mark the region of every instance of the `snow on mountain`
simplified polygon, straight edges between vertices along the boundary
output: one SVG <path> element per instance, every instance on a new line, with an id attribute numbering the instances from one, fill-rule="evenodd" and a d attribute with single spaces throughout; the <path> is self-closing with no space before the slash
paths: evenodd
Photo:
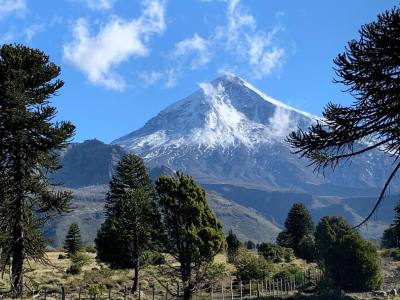
<path id="1" fill-rule="evenodd" d="M 247 186 L 258 186 L 270 190 L 295 190 L 326 194 L 325 189 L 336 195 L 345 187 L 353 187 L 362 189 L 366 187 L 380 188 L 391 166 L 391 160 L 377 151 L 365 155 L 353 161 L 351 166 L 336 169 L 334 173 L 328 169 L 323 176 L 315 174 L 305 161 L 292 154 L 289 146 L 284 140 L 288 133 L 299 127 L 305 129 L 319 118 L 310 114 L 293 108 L 268 96 L 244 80 L 234 75 L 225 75 L 209 83 L 199 83 L 200 89 L 189 96 L 169 106 L 139 129 L 112 142 L 141 156 L 149 166 L 154 167 L 164 165 L 176 170 L 182 170 L 190 174 L 203 183 L 226 183 Z"/>
<path id="2" fill-rule="evenodd" d="M 184 146 L 196 146 L 206 149 L 212 149 L 219 148 L 224 149 L 241 145 L 251 149 L 262 143 L 281 142 L 289 132 L 296 129 L 298 124 L 305 126 L 310 124 L 315 117 L 309 114 L 292 108 L 266 95 L 239 77 L 232 75 L 225 75 L 209 83 L 199 83 L 200 90 L 188 97 L 171 105 L 150 121 L 141 129 L 119 139 L 114 142 L 132 151 L 142 152 L 141 149 L 146 149 L 146 157 L 150 158 L 153 154 L 147 150 L 177 148 Z"/>

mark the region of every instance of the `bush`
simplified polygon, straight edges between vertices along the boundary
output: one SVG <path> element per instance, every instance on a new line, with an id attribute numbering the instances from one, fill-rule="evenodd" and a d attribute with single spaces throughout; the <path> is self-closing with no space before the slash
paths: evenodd
<path id="1" fill-rule="evenodd" d="M 235 274 L 237 278 L 243 281 L 248 281 L 252 279 L 257 280 L 261 280 L 267 278 L 272 271 L 272 265 L 266 260 L 263 257 L 253 254 L 241 249 L 238 254 L 234 264 L 236 268 L 236 272 Z"/>
<path id="2" fill-rule="evenodd" d="M 82 274 L 81 273 L 82 271 L 82 267 L 76 264 L 71 264 L 71 265 L 66 271 L 67 274 L 76 275 Z"/>
<path id="3" fill-rule="evenodd" d="M 274 274 L 273 277 L 274 279 L 287 278 L 295 276 L 297 278 L 303 276 L 303 272 L 301 268 L 296 266 L 290 266 Z"/>
<path id="4" fill-rule="evenodd" d="M 65 256 L 67 255 L 62 254 L 59 254 L 58 259 L 60 260 L 68 258 Z"/>
<path id="5" fill-rule="evenodd" d="M 94 253 L 92 254 L 96 253 L 96 249 L 94 244 L 88 244 L 83 247 L 84 251 L 85 251 L 89 253 Z"/>
<path id="6" fill-rule="evenodd" d="M 149 265 L 160 265 L 165 264 L 166 260 L 163 254 L 155 251 L 152 251 L 148 250 L 150 251 L 145 251 L 142 255 L 141 260 L 141 264 L 142 266 Z"/>
<path id="7" fill-rule="evenodd" d="M 390 257 L 394 259 L 392 260 L 399 261 L 400 261 L 400 249 L 396 249 L 394 250 L 390 253 Z"/>
<path id="8" fill-rule="evenodd" d="M 380 271 L 380 261 L 377 249 L 374 245 L 364 240 L 356 231 L 352 230 L 350 225 L 341 217 L 323 217 L 317 227 L 316 238 L 316 242 L 320 256 L 320 262 L 324 265 L 326 272 L 334 287 L 349 292 L 361 292 L 379 289 L 382 281 Z"/>
<path id="9" fill-rule="evenodd" d="M 69 274 L 76 275 L 81 273 L 82 272 L 82 268 L 90 262 L 90 256 L 89 256 L 86 254 L 79 252 L 78 252 L 75 254 L 70 256 L 71 264 L 71 266 L 65 271 Z"/>
<path id="10" fill-rule="evenodd" d="M 279 262 L 289 262 L 293 260 L 294 258 L 294 254 L 293 249 L 289 248 L 287 248 L 271 243 L 270 243 L 264 242 L 266 243 L 261 243 L 258 248 L 258 253 L 263 256 L 266 260 L 271 261 L 276 263 Z"/>

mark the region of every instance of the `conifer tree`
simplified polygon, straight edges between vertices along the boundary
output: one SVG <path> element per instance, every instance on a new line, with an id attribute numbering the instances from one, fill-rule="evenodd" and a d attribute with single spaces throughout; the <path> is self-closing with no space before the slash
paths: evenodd
<path id="1" fill-rule="evenodd" d="M 343 53 L 339 54 L 334 61 L 337 78 L 335 82 L 347 86 L 347 90 L 355 99 L 353 104 L 349 106 L 328 103 L 323 113 L 323 117 L 305 131 L 300 129 L 296 132 L 292 132 L 287 139 L 298 154 L 309 159 L 315 166 L 317 170 L 328 167 L 335 168 L 341 161 L 348 161 L 355 157 L 372 150 L 381 151 L 395 158 L 394 167 L 383 186 L 381 193 L 370 213 L 358 226 L 360 226 L 369 220 L 382 201 L 390 183 L 400 167 L 400 128 L 399 124 L 400 112 L 400 76 L 399 72 L 400 64 L 399 56 L 400 50 L 400 8 L 396 7 L 379 15 L 376 21 L 362 26 L 359 32 L 360 36 L 359 40 L 351 40 Z"/>
<path id="2" fill-rule="evenodd" d="M 227 248 L 227 256 L 229 264 L 234 262 L 241 244 L 239 240 L 232 230 L 229 230 L 229 232 L 226 238 Z"/>
<path id="3" fill-rule="evenodd" d="M 60 68 L 49 61 L 49 57 L 39 50 L 29 48 L 22 45 L 2 45 L 0 49 L 0 230 L 5 237 L 0 242 L 1 255 L 0 266 L 3 272 L 7 263 L 11 263 L 11 285 L 13 296 L 20 296 L 23 292 L 23 265 L 26 258 L 41 262 L 46 262 L 45 255 L 46 242 L 41 231 L 43 224 L 56 214 L 68 211 L 71 192 L 56 190 L 50 187 L 48 175 L 59 168 L 56 150 L 64 148 L 74 133 L 74 126 L 68 122 L 55 122 L 56 108 L 50 105 L 50 98 L 55 95 L 63 85 L 63 81 L 57 78 L 60 73 Z"/>
<path id="4" fill-rule="evenodd" d="M 156 190 L 158 191 L 164 233 L 164 237 L 161 241 L 164 251 L 176 259 L 180 264 L 180 276 L 183 284 L 184 300 L 192 299 L 195 288 L 199 285 L 206 274 L 207 267 L 211 264 L 216 254 L 223 250 L 225 244 L 222 226 L 208 205 L 205 192 L 190 176 L 177 172 L 176 177 L 160 176 L 156 182 Z"/>
<path id="5" fill-rule="evenodd" d="M 138 291 L 140 261 L 141 257 L 145 251 L 151 247 L 154 237 L 159 227 L 158 223 L 160 218 L 158 212 L 155 200 L 155 193 L 143 162 L 140 158 L 132 154 L 128 154 L 121 159 L 116 168 L 116 173 L 113 177 L 110 183 L 110 190 L 107 195 L 105 208 L 106 219 L 98 233 L 96 240 L 97 256 L 99 260 L 108 263 L 111 267 L 120 268 L 134 268 L 134 273 L 132 291 Z"/>
<path id="6" fill-rule="evenodd" d="M 70 257 L 74 255 L 81 250 L 82 247 L 80 230 L 79 225 L 76 223 L 72 223 L 70 226 L 65 239 L 64 246 Z"/>
<path id="7" fill-rule="evenodd" d="M 395 247 L 399 248 L 400 246 L 400 203 L 398 204 L 397 204 L 394 210 L 394 220 L 390 227 L 385 230 L 383 234 L 382 241 L 382 247 L 387 248 L 395 248 Z"/>
<path id="8" fill-rule="evenodd" d="M 309 212 L 305 206 L 301 203 L 295 203 L 290 210 L 287 217 L 285 221 L 285 229 L 278 235 L 277 240 L 277 244 L 284 247 L 292 248 L 297 256 L 303 258 L 307 257 L 302 257 L 302 253 L 300 243 L 305 236 L 309 235 L 314 233 L 315 228 L 311 217 Z"/>

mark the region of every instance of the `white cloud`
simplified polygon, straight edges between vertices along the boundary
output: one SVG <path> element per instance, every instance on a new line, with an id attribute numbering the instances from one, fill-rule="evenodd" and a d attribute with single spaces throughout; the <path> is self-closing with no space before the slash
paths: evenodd
<path id="1" fill-rule="evenodd" d="M 24 33 L 28 42 L 32 40 L 33 37 L 37 34 L 41 32 L 45 29 L 45 26 L 42 24 L 32 24 L 31 26 L 24 30 Z"/>
<path id="2" fill-rule="evenodd" d="M 1 19 L 11 14 L 16 14 L 19 16 L 23 16 L 27 9 L 25 0 L 0 0 L 0 19 Z"/>
<path id="3" fill-rule="evenodd" d="M 116 73 L 116 67 L 122 62 L 127 60 L 132 57 L 142 57 L 148 55 L 150 50 L 148 46 L 149 39 L 152 34 L 162 33 L 165 29 L 164 12 L 164 2 L 159 0 L 148 0 L 143 2 L 143 9 L 140 17 L 132 20 L 125 20 L 118 17 L 114 17 L 101 27 L 97 34 L 91 35 L 89 23 L 84 19 L 80 19 L 74 24 L 73 31 L 73 41 L 64 45 L 64 58 L 71 63 L 86 75 L 91 83 L 103 85 L 111 89 L 122 91 L 126 84 L 122 77 Z"/>
<path id="4" fill-rule="evenodd" d="M 208 63 L 211 58 L 211 54 L 209 50 L 209 41 L 195 34 L 192 38 L 188 38 L 177 43 L 174 50 L 172 54 L 174 58 L 179 58 L 187 56 L 193 54 L 194 56 L 190 63 L 191 69 L 196 69 Z"/>
<path id="5" fill-rule="evenodd" d="M 296 122 L 293 122 L 295 121 L 291 119 L 291 112 L 283 107 L 277 106 L 272 117 L 268 120 L 271 126 L 270 135 L 271 137 L 280 138 L 287 136 L 289 133 L 297 129 Z"/>
<path id="6" fill-rule="evenodd" d="M 112 8 L 116 0 L 84 0 L 88 7 L 93 10 L 108 10 Z"/>
<path id="7" fill-rule="evenodd" d="M 163 73 L 154 71 L 150 71 L 148 72 L 147 71 L 140 73 L 139 76 L 144 82 L 146 86 L 150 86 L 162 79 L 163 75 Z"/>

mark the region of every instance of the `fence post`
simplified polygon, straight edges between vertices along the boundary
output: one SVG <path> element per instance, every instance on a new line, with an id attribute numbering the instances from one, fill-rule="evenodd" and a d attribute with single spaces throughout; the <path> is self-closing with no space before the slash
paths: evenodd
<path id="1" fill-rule="evenodd" d="M 249 295 L 251 299 L 252 296 L 252 282 L 250 278 L 249 283 Z"/>
<path id="2" fill-rule="evenodd" d="M 153 283 L 152 288 L 152 299 L 155 300 L 155 286 Z"/>
<path id="3" fill-rule="evenodd" d="M 257 298 L 261 297 L 260 296 L 259 283 L 257 280 Z"/>
<path id="4" fill-rule="evenodd" d="M 65 289 L 63 285 L 61 288 L 61 299 L 64 300 L 65 300 Z"/>
<path id="5" fill-rule="evenodd" d="M 141 284 L 139 281 L 138 286 L 138 299 L 140 300 L 141 298 Z"/>
<path id="6" fill-rule="evenodd" d="M 177 283 L 177 299 L 179 299 L 180 293 L 180 286 L 178 281 Z"/>
<path id="7" fill-rule="evenodd" d="M 47 296 L 47 290 L 45 287 L 44 292 L 44 300 L 46 300 Z"/>
<path id="8" fill-rule="evenodd" d="M 224 300 L 224 288 L 223 281 L 221 281 L 221 287 L 222 299 Z"/>
<path id="9" fill-rule="evenodd" d="M 231 279 L 230 284 L 231 298 L 231 300 L 235 299 L 234 298 L 233 291 L 233 284 Z"/>
<path id="10" fill-rule="evenodd" d="M 111 287 L 109 287 L 108 290 L 108 299 L 111 300 Z"/>
<path id="11" fill-rule="evenodd" d="M 242 291 L 243 293 L 242 286 L 242 281 L 240 281 L 240 300 L 242 300 L 243 295 Z"/>
<path id="12" fill-rule="evenodd" d="M 213 300 L 214 298 L 214 288 L 212 283 L 211 285 L 211 299 Z"/>
<path id="13" fill-rule="evenodd" d="M 127 296 L 127 288 L 125 285 L 124 290 L 124 300 L 126 300 Z"/>
<path id="14" fill-rule="evenodd" d="M 79 287 L 78 294 L 78 300 L 82 299 L 81 298 L 81 287 Z"/>
<path id="15" fill-rule="evenodd" d="M 168 284 L 167 282 L 166 289 L 165 300 L 168 300 Z"/>

